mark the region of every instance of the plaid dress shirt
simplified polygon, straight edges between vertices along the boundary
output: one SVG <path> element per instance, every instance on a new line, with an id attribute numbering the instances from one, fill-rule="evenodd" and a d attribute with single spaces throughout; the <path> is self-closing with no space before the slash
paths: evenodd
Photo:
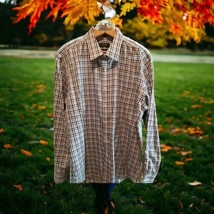
<path id="1" fill-rule="evenodd" d="M 157 175 L 160 163 L 160 149 L 154 96 L 153 63 L 149 51 L 143 46 L 122 34 L 120 30 L 116 27 L 116 34 L 106 53 L 104 55 L 93 33 L 93 26 L 86 34 L 63 45 L 56 53 L 56 60 L 54 98 L 54 155 L 55 159 L 54 172 L 54 178 L 56 183 L 60 183 L 66 180 L 68 175 L 71 183 L 78 183 L 83 182 L 90 183 L 94 182 L 101 183 L 122 182 L 126 177 L 137 183 L 152 183 Z M 143 142 L 143 138 L 142 127 L 144 123 L 146 130 L 146 142 Z"/>

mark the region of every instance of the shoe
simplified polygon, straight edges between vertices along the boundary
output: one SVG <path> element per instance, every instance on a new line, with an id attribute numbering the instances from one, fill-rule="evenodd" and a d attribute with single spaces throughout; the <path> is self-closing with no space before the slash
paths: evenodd
<path id="1" fill-rule="evenodd" d="M 113 201 L 109 201 L 105 206 L 101 205 L 97 205 L 96 208 L 96 214 L 114 214 L 115 205 Z"/>
<path id="2" fill-rule="evenodd" d="M 115 205 L 113 201 L 109 201 L 107 208 L 104 210 L 104 214 L 114 214 Z"/>

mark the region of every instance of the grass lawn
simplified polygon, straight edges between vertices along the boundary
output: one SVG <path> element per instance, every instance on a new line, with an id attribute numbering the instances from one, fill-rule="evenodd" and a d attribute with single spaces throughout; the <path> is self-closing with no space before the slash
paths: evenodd
<path id="1" fill-rule="evenodd" d="M 155 67 L 155 88 L 162 154 L 162 163 L 160 171 L 154 183 L 150 185 L 140 184 L 133 184 L 129 179 L 116 186 L 113 196 L 116 202 L 116 214 L 179 214 L 196 213 L 209 214 L 214 213 L 214 156 L 213 121 L 212 114 L 214 102 L 214 66 L 207 64 L 162 63 L 156 62 Z M 70 213 L 79 214 L 85 206 L 90 214 L 94 214 L 93 202 L 94 194 L 90 186 L 65 183 L 56 185 L 53 181 L 53 134 L 51 130 L 53 123 L 52 115 L 53 95 L 54 60 L 46 59 L 29 59 L 5 57 L 0 57 L 0 64 L 0 175 L 0 213 L 22 213 L 26 214 L 37 213 L 55 213 L 59 214 Z"/>

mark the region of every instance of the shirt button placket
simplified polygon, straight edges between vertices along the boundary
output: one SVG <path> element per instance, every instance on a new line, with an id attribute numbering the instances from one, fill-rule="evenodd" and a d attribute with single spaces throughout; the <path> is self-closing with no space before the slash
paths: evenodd
<path id="1" fill-rule="evenodd" d="M 103 138 L 104 154 L 102 154 L 106 157 L 103 157 L 103 172 L 107 172 L 104 175 L 104 181 L 106 178 L 107 180 L 110 173 L 109 168 L 109 161 L 110 163 L 109 156 L 109 151 L 108 126 L 108 78 L 107 63 L 107 59 L 104 59 L 103 62 L 103 67 L 102 90 L 103 108 Z"/>

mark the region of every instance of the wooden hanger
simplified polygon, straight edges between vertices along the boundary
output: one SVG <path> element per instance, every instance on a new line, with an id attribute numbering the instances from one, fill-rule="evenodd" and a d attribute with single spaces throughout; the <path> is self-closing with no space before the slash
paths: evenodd
<path id="1" fill-rule="evenodd" d="M 93 33 L 94 33 L 95 38 L 96 38 L 107 35 L 108 36 L 112 37 L 113 38 L 115 36 L 116 32 L 115 33 L 115 28 L 114 24 L 110 22 L 107 20 L 102 20 L 104 21 L 99 22 L 94 29 Z"/>

